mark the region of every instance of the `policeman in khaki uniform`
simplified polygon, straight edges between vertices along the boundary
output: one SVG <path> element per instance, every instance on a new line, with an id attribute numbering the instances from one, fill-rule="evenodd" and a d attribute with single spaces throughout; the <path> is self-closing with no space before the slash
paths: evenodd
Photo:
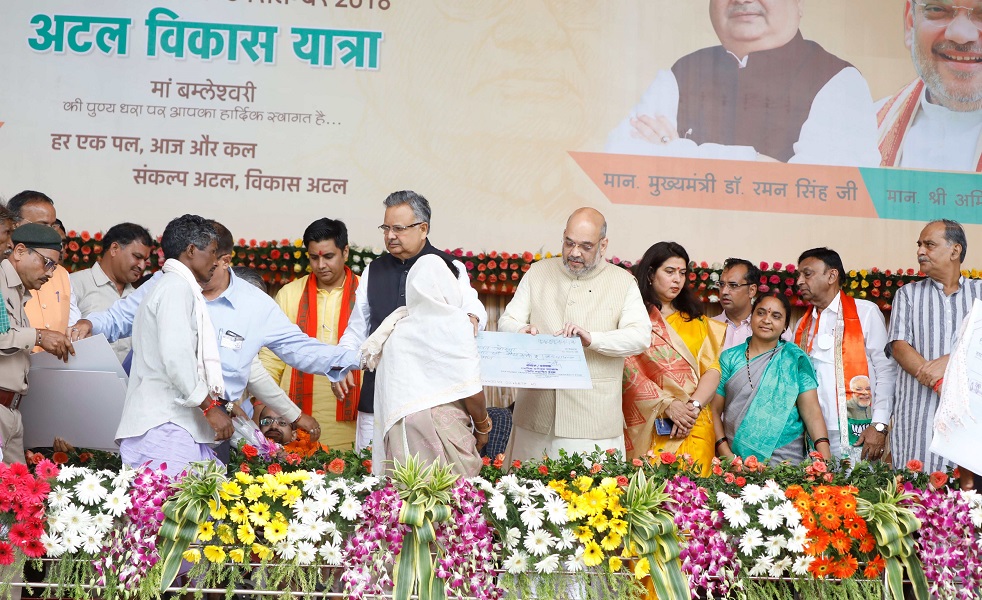
<path id="1" fill-rule="evenodd" d="M 53 273 L 60 257 L 61 239 L 57 231 L 44 225 L 27 223 L 11 233 L 12 250 L 9 256 L 0 263 L 0 291 L 3 297 L 4 310 L 0 316 L 0 439 L 3 461 L 8 464 L 24 461 L 22 418 L 17 408 L 22 395 L 27 392 L 31 350 L 36 345 L 66 361 L 75 352 L 65 332 L 35 328 L 30 325 L 24 307 L 31 297 L 31 292 L 40 288 Z"/>

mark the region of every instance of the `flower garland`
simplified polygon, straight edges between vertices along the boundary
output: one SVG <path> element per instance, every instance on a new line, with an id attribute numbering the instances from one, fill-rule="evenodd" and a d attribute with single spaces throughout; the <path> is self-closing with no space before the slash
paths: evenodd
<path id="1" fill-rule="evenodd" d="M 982 590 L 982 496 L 976 491 L 967 492 L 946 487 L 942 489 L 909 490 L 916 499 L 909 506 L 922 525 L 917 543 L 925 575 L 929 582 L 932 596 L 943 600 L 970 599 L 975 597 L 973 590 Z"/>
<path id="2" fill-rule="evenodd" d="M 705 590 L 708 597 L 726 597 L 736 582 L 736 576 L 740 571 L 740 561 L 736 560 L 736 549 L 727 542 L 728 537 L 724 530 L 723 511 L 710 509 L 706 490 L 683 474 L 669 480 L 666 489 L 672 505 L 676 527 L 683 536 L 683 543 L 680 556 L 683 571 L 687 576 L 690 590 Z"/>

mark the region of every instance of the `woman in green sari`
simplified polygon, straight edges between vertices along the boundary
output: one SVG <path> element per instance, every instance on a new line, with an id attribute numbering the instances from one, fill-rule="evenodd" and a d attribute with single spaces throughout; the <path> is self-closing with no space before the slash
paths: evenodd
<path id="1" fill-rule="evenodd" d="M 790 324 L 791 304 L 783 294 L 773 293 L 757 297 L 751 317 L 751 336 L 745 343 L 725 351 L 720 357 L 721 381 L 712 404 L 716 437 L 716 452 L 721 457 L 739 456 L 746 458 L 752 455 L 762 462 L 801 462 L 807 455 L 805 440 L 806 429 L 820 454 L 828 460 L 831 456 L 826 427 L 817 396 L 817 379 L 809 358 L 797 345 L 781 340 L 781 334 Z"/>

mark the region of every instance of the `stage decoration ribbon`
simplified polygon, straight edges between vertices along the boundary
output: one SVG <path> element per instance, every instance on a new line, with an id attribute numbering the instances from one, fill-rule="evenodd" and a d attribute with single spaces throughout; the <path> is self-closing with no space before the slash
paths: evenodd
<path id="1" fill-rule="evenodd" d="M 226 468 L 219 461 L 203 461 L 189 464 L 186 476 L 172 485 L 177 490 L 175 495 L 161 506 L 165 517 L 159 533 L 159 553 L 162 564 L 161 587 L 162 592 L 169 588 L 175 579 L 181 566 L 184 552 L 195 539 L 199 526 L 208 519 L 210 513 L 209 500 L 214 501 L 216 506 L 222 506 L 219 491 L 221 483 L 226 480 Z"/>
<path id="2" fill-rule="evenodd" d="M 916 600 L 928 600 L 930 596 L 927 581 L 919 558 L 915 553 L 914 533 L 921 527 L 921 523 L 910 509 L 900 504 L 912 499 L 914 495 L 906 493 L 899 489 L 894 481 L 890 481 L 886 489 L 878 490 L 879 501 L 874 503 L 861 497 L 857 497 L 857 512 L 871 526 L 876 542 L 877 548 L 885 561 L 886 581 L 890 596 L 894 600 L 903 600 L 903 575 L 905 568 L 912 585 Z"/>
<path id="3" fill-rule="evenodd" d="M 430 544 L 437 538 L 434 524 L 448 521 L 451 515 L 451 488 L 459 477 L 452 473 L 452 465 L 442 465 L 434 463 L 424 467 L 421 459 L 414 455 L 407 458 L 405 466 L 395 461 L 392 476 L 403 502 L 398 521 L 412 527 L 404 539 L 401 551 L 395 563 L 393 578 L 393 600 L 409 600 L 415 589 L 419 600 L 446 600 L 445 582 L 435 574 Z"/>
<path id="4" fill-rule="evenodd" d="M 627 510 L 625 519 L 629 525 L 625 544 L 643 558 L 647 558 L 650 568 L 650 574 L 655 593 L 660 600 L 687 600 L 691 597 L 687 579 L 681 571 L 679 538 L 672 515 L 663 508 L 670 497 L 665 491 L 667 480 L 658 484 L 653 480 L 649 481 L 640 468 L 632 478 L 622 504 Z"/>

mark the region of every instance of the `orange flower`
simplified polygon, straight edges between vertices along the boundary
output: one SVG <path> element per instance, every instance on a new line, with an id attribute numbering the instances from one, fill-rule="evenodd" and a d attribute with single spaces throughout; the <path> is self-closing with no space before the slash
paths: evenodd
<path id="1" fill-rule="evenodd" d="M 830 530 L 837 530 L 841 525 L 841 520 L 837 514 L 833 511 L 827 511 L 820 513 L 819 520 L 823 527 Z"/>
<path id="2" fill-rule="evenodd" d="M 836 563 L 833 568 L 835 576 L 844 579 L 848 579 L 855 573 L 858 568 L 858 560 L 853 556 L 849 555 Z"/>
<path id="3" fill-rule="evenodd" d="M 808 512 L 802 515 L 802 523 L 810 532 L 816 530 L 818 524 L 816 519 L 812 513 Z"/>
<path id="4" fill-rule="evenodd" d="M 869 579 L 877 579 L 885 568 L 885 562 L 881 555 L 876 557 L 868 562 L 863 572 L 864 576 Z"/>
<path id="5" fill-rule="evenodd" d="M 875 549 L 876 545 L 875 539 L 870 535 L 866 535 L 860 542 L 858 549 L 862 552 L 867 553 L 872 551 Z"/>
<path id="6" fill-rule="evenodd" d="M 65 464 L 68 462 L 69 458 L 67 454 L 61 451 L 52 453 L 52 461 L 57 464 Z"/>
<path id="7" fill-rule="evenodd" d="M 803 495 L 807 496 L 804 490 L 801 486 L 797 484 L 793 484 L 785 490 L 785 495 L 788 499 L 795 500 Z"/>
<path id="8" fill-rule="evenodd" d="M 816 496 L 815 499 L 815 508 L 820 512 L 824 512 L 833 509 L 834 505 L 830 498 L 826 497 L 822 497 L 820 498 Z"/>
<path id="9" fill-rule="evenodd" d="M 851 538 L 842 530 L 835 530 L 832 535 L 831 545 L 841 554 L 847 554 L 852 544 Z"/>
<path id="10" fill-rule="evenodd" d="M 833 570 L 831 561 L 824 557 L 817 557 L 809 567 L 809 571 L 817 578 L 822 578 L 827 577 L 832 574 Z"/>
<path id="11" fill-rule="evenodd" d="M 811 539 L 811 543 L 807 545 L 806 550 L 807 554 L 815 556 L 819 555 L 825 552 L 831 540 L 831 537 L 829 533 L 821 530 L 817 530 L 809 536 Z"/>
<path id="12" fill-rule="evenodd" d="M 802 495 L 794 500 L 794 505 L 802 514 L 807 513 L 811 511 L 811 503 L 807 495 Z"/>
<path id="13" fill-rule="evenodd" d="M 860 538 L 868 533 L 865 522 L 861 518 L 855 517 L 851 517 L 844 520 L 844 527 L 853 538 Z"/>
<path id="14" fill-rule="evenodd" d="M 840 498 L 838 505 L 843 514 L 855 514 L 857 503 L 855 499 L 851 496 L 845 496 Z"/>
<path id="15" fill-rule="evenodd" d="M 914 459 L 910 459 L 906 464 L 906 468 L 911 471 L 916 472 L 920 472 L 923 468 L 924 464 L 920 460 Z"/>

